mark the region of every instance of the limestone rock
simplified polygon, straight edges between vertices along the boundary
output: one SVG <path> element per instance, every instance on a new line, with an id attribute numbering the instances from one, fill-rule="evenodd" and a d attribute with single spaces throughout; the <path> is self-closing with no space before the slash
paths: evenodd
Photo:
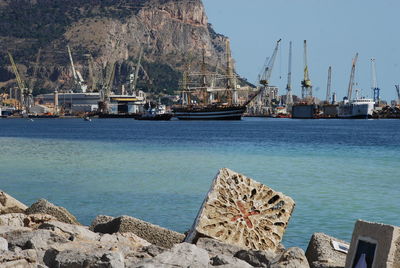
<path id="1" fill-rule="evenodd" d="M 0 237 L 0 251 L 7 251 L 8 249 L 8 241 L 2 237 Z"/>
<path id="2" fill-rule="evenodd" d="M 233 256 L 235 257 L 242 260 L 251 265 L 255 267 L 269 267 L 269 265 L 273 262 L 277 255 L 270 251 L 262 251 L 244 250 L 240 250 Z"/>
<path id="3" fill-rule="evenodd" d="M 154 245 L 167 248 L 171 248 L 175 244 L 179 243 L 183 241 L 185 237 L 184 235 L 161 227 L 132 217 L 126 216 L 121 216 L 109 222 L 103 224 L 99 224 L 93 227 L 95 232 L 106 233 L 112 234 L 118 232 L 124 233 L 125 232 L 129 232 L 133 233 Z"/>
<path id="4" fill-rule="evenodd" d="M 174 245 L 171 249 L 151 259 L 148 259 L 138 263 L 136 267 L 150 268 L 157 267 L 208 267 L 210 261 L 209 256 L 206 250 L 199 248 L 192 244 L 186 243 L 182 243 L 180 244 Z"/>
<path id="5" fill-rule="evenodd" d="M 19 227 L 23 227 L 24 225 L 24 220 L 26 216 L 24 213 L 8 213 L 10 214 L 6 214 L 0 215 L 0 225 L 12 226 Z"/>
<path id="6" fill-rule="evenodd" d="M 39 263 L 36 254 L 37 253 L 33 250 L 26 250 L 18 252 L 6 251 L 1 251 L 0 249 L 0 267 L 5 268 L 36 268 L 41 267 Z"/>
<path id="7" fill-rule="evenodd" d="M 299 248 L 295 247 L 287 249 L 277 260 L 275 260 L 270 266 L 270 268 L 308 268 L 310 267 L 306 257 L 303 250 Z"/>
<path id="8" fill-rule="evenodd" d="M 97 234 L 91 231 L 86 227 L 78 225 L 70 224 L 62 222 L 56 221 L 48 221 L 50 222 L 46 222 L 39 226 L 39 229 L 45 229 L 50 230 L 62 236 L 71 241 L 78 239 L 83 240 L 99 240 L 100 238 L 99 234 Z"/>
<path id="9" fill-rule="evenodd" d="M 46 251 L 44 259 L 45 264 L 49 267 L 63 267 L 67 268 L 82 267 L 107 267 L 124 268 L 124 259 L 123 255 L 120 251 L 116 250 L 112 251 L 106 248 L 98 248 L 91 244 L 76 243 L 72 242 L 64 245 L 62 250 L 56 248 L 52 248 Z"/>
<path id="10" fill-rule="evenodd" d="M 247 249 L 262 250 L 276 250 L 282 238 L 295 205 L 294 201 L 290 198 L 263 185 L 243 175 L 225 168 L 219 171 L 212 184 L 211 188 L 185 241 L 193 243 L 201 236 L 208 236 L 226 243 L 236 245 Z"/>
<path id="11" fill-rule="evenodd" d="M 215 239 L 204 237 L 200 237 L 202 238 L 199 238 L 196 244 L 196 246 L 204 249 L 209 253 L 210 257 L 213 257 L 219 255 L 229 255 L 234 256 L 236 252 L 237 252 L 243 249 L 239 247 L 234 245 L 227 244 Z"/>
<path id="12" fill-rule="evenodd" d="M 59 207 L 51 203 L 44 199 L 40 199 L 29 207 L 25 212 L 27 214 L 38 214 L 36 213 L 48 214 L 54 216 L 58 220 L 66 223 L 80 225 L 80 224 L 72 214 L 68 212 L 65 208 L 61 207 Z"/>
<path id="13" fill-rule="evenodd" d="M 314 233 L 312 236 L 306 251 L 306 256 L 311 268 L 344 268 L 347 254 L 346 253 L 335 250 L 332 245 L 332 241 L 336 241 L 345 244 L 349 245 L 347 242 L 340 240 L 322 233 Z"/>
<path id="14" fill-rule="evenodd" d="M 210 259 L 212 267 L 213 266 L 217 266 L 219 268 L 241 268 L 254 267 L 244 261 L 234 257 L 225 255 L 218 255 Z"/>
<path id="15" fill-rule="evenodd" d="M 27 206 L 22 203 L 14 198 L 3 191 L 0 190 L 0 214 L 15 213 L 23 213 L 27 208 Z"/>
<path id="16" fill-rule="evenodd" d="M 69 241 L 63 237 L 58 235 L 55 233 L 48 230 L 37 230 L 27 231 L 15 230 L 1 235 L 3 237 L 7 240 L 10 247 L 13 248 L 18 247 L 22 249 L 47 249 L 52 245 L 58 243 L 65 243 Z"/>
<path id="17" fill-rule="evenodd" d="M 34 214 L 26 215 L 24 219 L 23 220 L 24 226 L 27 227 L 35 228 L 46 222 L 52 221 L 56 221 L 57 220 L 56 217 L 47 214 L 43 214 L 39 213 L 38 214 Z"/>
<path id="18" fill-rule="evenodd" d="M 92 231 L 94 231 L 95 227 L 100 224 L 104 224 L 109 222 L 113 220 L 114 218 L 115 217 L 104 215 L 98 215 L 92 222 L 89 228 Z"/>

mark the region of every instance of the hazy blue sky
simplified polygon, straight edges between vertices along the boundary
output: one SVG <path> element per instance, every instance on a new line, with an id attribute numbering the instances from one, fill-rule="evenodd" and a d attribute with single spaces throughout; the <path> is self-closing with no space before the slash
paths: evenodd
<path id="1" fill-rule="evenodd" d="M 293 41 L 293 73 L 292 82 L 294 94 L 300 95 L 300 82 L 303 76 L 303 39 L 308 41 L 308 60 L 311 80 L 314 87 L 314 95 L 320 98 L 325 98 L 328 66 L 332 65 L 332 90 L 337 92 L 338 99 L 342 99 L 347 92 L 352 60 L 356 52 L 360 52 L 356 75 L 356 81 L 364 96 L 372 98 L 370 58 L 376 58 L 377 77 L 382 99 L 390 100 L 395 99 L 396 94 L 394 85 L 400 82 L 400 33 L 399 29 L 400 21 L 400 0 L 252 0 L 248 1 L 238 0 L 203 0 L 209 21 L 217 32 L 228 36 L 231 40 L 232 53 L 236 61 L 236 71 L 251 82 L 255 82 L 266 57 L 271 55 L 276 41 L 281 37 L 283 41 L 272 75 L 271 83 L 280 87 L 280 94 L 284 93 L 286 83 L 289 41 Z"/>

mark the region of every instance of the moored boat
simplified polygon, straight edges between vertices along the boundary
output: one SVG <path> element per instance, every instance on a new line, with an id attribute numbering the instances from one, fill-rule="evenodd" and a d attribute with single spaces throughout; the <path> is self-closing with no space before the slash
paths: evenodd
<path id="1" fill-rule="evenodd" d="M 174 116 L 181 120 L 241 120 L 243 114 L 246 110 L 246 105 L 242 105 L 216 106 L 210 105 L 208 106 L 201 106 L 183 107 L 179 107 L 173 108 Z"/>
<path id="2" fill-rule="evenodd" d="M 339 106 L 338 117 L 340 118 L 353 119 L 365 119 L 372 118 L 373 111 L 375 102 L 371 99 L 368 99 L 362 98 L 360 99 L 355 99 L 351 101 L 346 101 L 340 105 Z"/>

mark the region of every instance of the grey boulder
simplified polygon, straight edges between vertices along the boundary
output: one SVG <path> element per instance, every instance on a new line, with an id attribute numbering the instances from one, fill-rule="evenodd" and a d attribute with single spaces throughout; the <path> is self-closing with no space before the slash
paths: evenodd
<path id="1" fill-rule="evenodd" d="M 284 251 L 283 254 L 278 257 L 270 266 L 270 268 L 308 268 L 310 267 L 303 250 L 301 248 L 293 247 Z"/>
<path id="2" fill-rule="evenodd" d="M 206 250 L 199 248 L 193 244 L 185 243 L 174 245 L 171 249 L 154 257 L 155 258 L 145 260 L 137 264 L 135 267 L 151 268 L 156 267 L 163 267 L 167 268 L 178 267 L 208 267 L 210 263 L 209 255 Z"/>

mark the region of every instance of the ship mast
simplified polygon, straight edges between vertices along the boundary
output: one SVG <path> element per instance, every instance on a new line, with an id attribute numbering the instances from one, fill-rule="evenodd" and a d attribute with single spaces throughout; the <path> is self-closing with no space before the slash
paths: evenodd
<path id="1" fill-rule="evenodd" d="M 227 90 L 228 104 L 231 105 L 234 103 L 236 104 L 237 100 L 236 81 L 233 70 L 233 66 L 231 56 L 230 42 L 228 38 L 226 41 L 226 58 L 227 62 L 226 65 L 227 85 Z"/>

